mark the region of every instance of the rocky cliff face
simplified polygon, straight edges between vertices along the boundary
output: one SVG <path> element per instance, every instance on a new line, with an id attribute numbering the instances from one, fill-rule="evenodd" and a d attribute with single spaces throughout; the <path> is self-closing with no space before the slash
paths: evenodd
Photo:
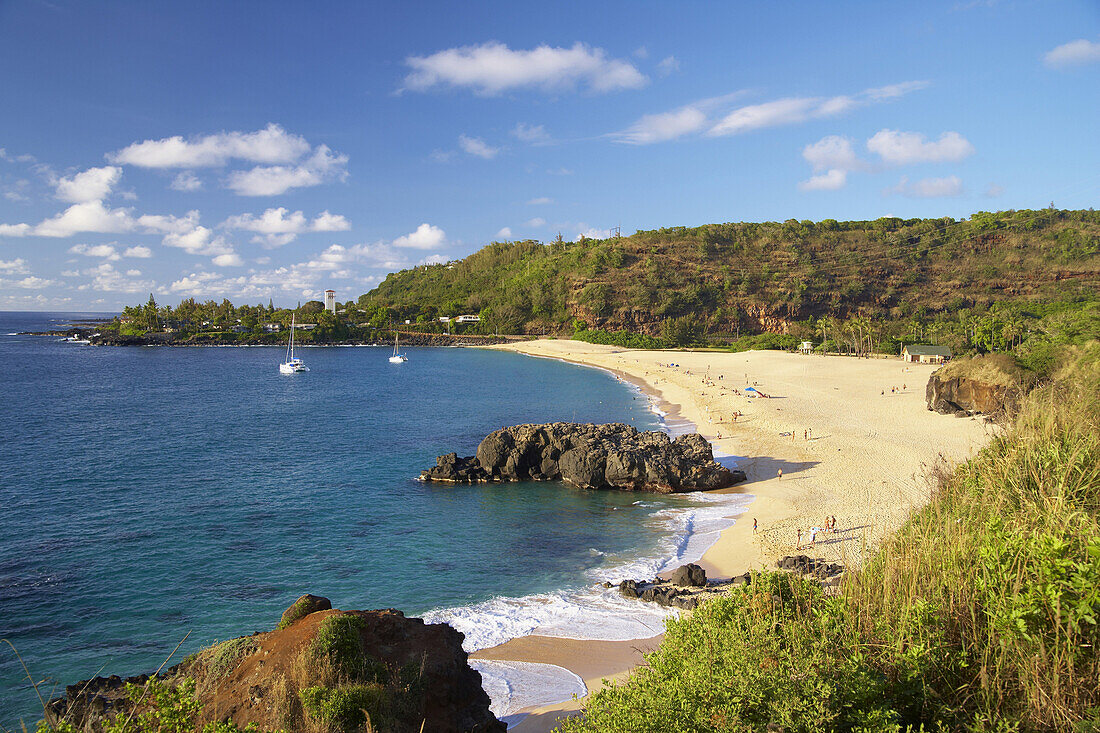
<path id="1" fill-rule="evenodd" d="M 593 489 L 609 488 L 667 493 L 723 488 L 746 479 L 743 472 L 730 470 L 714 462 L 710 444 L 699 434 L 684 435 L 673 441 L 664 433 L 639 431 L 623 423 L 605 424 L 550 423 L 521 425 L 494 431 L 481 442 L 475 456 L 460 458 L 454 453 L 440 456 L 435 467 L 422 472 L 421 478 L 426 481 L 458 483 L 540 480 L 560 480 L 580 488 Z"/>
<path id="2" fill-rule="evenodd" d="M 167 686 L 192 688 L 199 710 L 187 724 L 197 730 L 209 722 L 231 721 L 243 729 L 252 723 L 260 730 L 369 730 L 399 733 L 420 731 L 502 733 L 507 729 L 489 710 L 490 700 L 482 688 L 480 674 L 469 667 L 462 634 L 446 624 L 426 624 L 419 618 L 406 618 L 399 610 L 359 611 L 334 611 L 326 598 L 305 596 L 286 611 L 278 629 L 224 642 L 199 653 L 161 676 Z M 66 696 L 49 702 L 51 723 L 64 719 L 83 731 L 97 732 L 120 711 L 129 714 L 135 704 L 126 698 L 125 682 L 146 685 L 147 675 L 122 680 L 117 677 L 98 678 L 67 687 Z"/>
<path id="3" fill-rule="evenodd" d="M 960 416 L 983 414 L 999 418 L 1016 411 L 1020 405 L 1021 391 L 1018 387 L 987 383 L 973 378 L 965 377 L 942 378 L 936 371 L 930 376 L 926 389 L 926 397 L 928 409 L 944 414 Z"/>

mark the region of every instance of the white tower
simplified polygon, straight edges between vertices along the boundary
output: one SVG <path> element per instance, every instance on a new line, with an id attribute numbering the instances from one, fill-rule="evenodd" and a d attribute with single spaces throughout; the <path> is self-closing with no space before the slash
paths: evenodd
<path id="1" fill-rule="evenodd" d="M 325 291 L 325 309 L 331 313 L 335 314 L 336 310 L 335 291 L 330 289 Z"/>

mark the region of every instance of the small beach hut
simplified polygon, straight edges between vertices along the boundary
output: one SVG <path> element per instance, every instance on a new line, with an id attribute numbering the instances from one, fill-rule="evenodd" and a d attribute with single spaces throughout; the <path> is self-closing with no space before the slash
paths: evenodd
<path id="1" fill-rule="evenodd" d="M 798 349 L 801 354 L 807 355 L 812 354 L 813 350 L 813 345 L 811 341 L 802 341 Z"/>
<path id="2" fill-rule="evenodd" d="M 907 345 L 903 347 L 902 354 L 903 361 L 907 362 L 927 364 L 941 364 L 951 359 L 952 355 L 951 349 L 947 346 L 925 345 Z"/>

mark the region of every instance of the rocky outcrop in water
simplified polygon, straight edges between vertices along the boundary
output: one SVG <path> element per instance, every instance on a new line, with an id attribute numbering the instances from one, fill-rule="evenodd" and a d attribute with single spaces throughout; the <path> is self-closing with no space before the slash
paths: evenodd
<path id="1" fill-rule="evenodd" d="M 961 417 L 980 414 L 998 417 L 1013 413 L 1018 409 L 1022 393 L 1018 387 L 991 383 L 968 377 L 943 378 L 936 372 L 930 376 L 926 389 L 926 398 L 928 409 L 939 413 Z"/>
<path id="2" fill-rule="evenodd" d="M 186 724 L 186 730 L 201 730 L 204 724 L 230 720 L 242 729 L 253 724 L 260 730 L 372 730 L 393 733 L 441 732 L 502 733 L 507 729 L 489 710 L 490 700 L 482 687 L 480 674 L 469 666 L 462 634 L 446 624 L 427 624 L 419 618 L 408 618 L 397 610 L 333 611 L 327 598 L 305 595 L 285 612 L 279 628 L 213 645 L 163 673 L 158 683 L 172 686 L 191 685 L 199 710 Z M 48 702 L 48 718 L 51 725 L 63 720 L 88 733 L 97 733 L 119 713 L 134 711 L 134 703 L 127 699 L 126 683 L 141 686 L 149 682 L 148 674 L 129 678 L 99 677 L 67 687 L 65 696 Z M 142 699 L 141 713 L 149 704 L 148 697 Z"/>
<path id="3" fill-rule="evenodd" d="M 521 425 L 494 431 L 481 442 L 475 456 L 462 458 L 453 452 L 439 457 L 436 466 L 421 473 L 422 480 L 434 482 L 469 483 L 558 480 L 584 489 L 614 489 L 670 493 L 724 488 L 746 479 L 742 471 L 728 469 L 715 462 L 710 444 L 699 434 L 684 435 L 672 440 L 667 434 L 654 431 L 642 432 L 622 423 L 604 424 L 551 423 Z"/>

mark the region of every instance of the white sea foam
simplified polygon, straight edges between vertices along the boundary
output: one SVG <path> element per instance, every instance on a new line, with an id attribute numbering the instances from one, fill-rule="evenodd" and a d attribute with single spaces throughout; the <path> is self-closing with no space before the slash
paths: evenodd
<path id="1" fill-rule="evenodd" d="M 508 661 L 482 660 L 470 660 L 470 665 L 481 674 L 483 687 L 492 700 L 490 710 L 510 727 L 519 722 L 525 715 L 519 713 L 522 709 L 570 700 L 574 695 L 581 696 L 587 694 L 587 689 L 582 679 L 565 668 L 548 664 Z"/>
<path id="2" fill-rule="evenodd" d="M 721 530 L 733 523 L 730 517 L 743 512 L 752 497 L 744 495 L 682 494 L 692 500 L 688 507 L 668 507 L 654 512 L 650 518 L 664 530 L 656 552 L 649 556 L 618 559 L 611 557 L 599 567 L 586 571 L 587 586 L 519 597 L 497 597 L 473 605 L 433 610 L 423 616 L 430 623 L 445 622 L 467 635 L 463 647 L 469 652 L 498 645 L 510 639 L 532 634 L 577 639 L 627 640 L 651 637 L 663 631 L 665 619 L 674 614 L 674 610 L 621 597 L 615 588 L 605 589 L 599 584 L 606 581 L 616 584 L 625 579 L 646 579 L 689 562 L 697 561 L 717 538 Z"/>

